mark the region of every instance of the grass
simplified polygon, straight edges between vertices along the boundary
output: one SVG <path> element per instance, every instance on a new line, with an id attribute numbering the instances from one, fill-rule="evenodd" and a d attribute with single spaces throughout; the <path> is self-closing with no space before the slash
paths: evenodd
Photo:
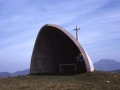
<path id="1" fill-rule="evenodd" d="M 68 76 L 52 75 L 31 75 L 15 77 L 3 78 L 0 79 L 0 90 L 120 90 L 120 74 L 115 73 L 105 72 L 96 71 L 92 73 L 87 73 L 75 75 Z M 110 81 L 108 82 L 105 81 Z"/>

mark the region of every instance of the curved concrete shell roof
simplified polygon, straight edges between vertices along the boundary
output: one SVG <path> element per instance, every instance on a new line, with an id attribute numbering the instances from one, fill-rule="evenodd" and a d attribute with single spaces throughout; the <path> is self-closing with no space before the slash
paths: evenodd
<path id="1" fill-rule="evenodd" d="M 66 69 L 67 71 L 75 67 L 75 72 L 79 73 L 86 72 L 90 72 L 94 71 L 94 67 L 92 62 L 89 56 L 85 50 L 79 42 L 66 30 L 59 26 L 52 24 L 45 24 L 40 30 L 37 37 L 34 47 L 31 59 L 30 73 L 54 73 L 65 72 Z M 80 61 L 76 58 L 79 58 L 79 54 L 82 54 L 83 60 L 82 62 L 78 62 Z"/>

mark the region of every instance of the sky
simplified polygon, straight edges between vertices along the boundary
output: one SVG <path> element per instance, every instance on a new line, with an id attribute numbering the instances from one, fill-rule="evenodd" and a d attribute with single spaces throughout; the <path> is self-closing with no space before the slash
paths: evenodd
<path id="1" fill-rule="evenodd" d="M 41 27 L 47 23 L 54 24 L 58 25 L 62 27 L 72 34 L 75 38 L 75 31 L 72 29 L 75 29 L 76 25 L 80 28 L 79 33 L 79 40 L 80 44 L 84 47 L 93 62 L 94 63 L 102 59 L 113 59 L 119 62 L 120 62 L 120 0 L 0 0 L 0 72 L 14 72 L 20 70 L 28 69 L 30 66 L 31 57 L 35 41 L 38 33 Z"/>

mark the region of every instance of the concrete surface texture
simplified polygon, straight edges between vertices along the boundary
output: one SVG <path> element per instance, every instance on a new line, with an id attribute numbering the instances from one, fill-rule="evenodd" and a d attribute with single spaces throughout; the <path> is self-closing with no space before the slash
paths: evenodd
<path id="1" fill-rule="evenodd" d="M 90 72 L 94 71 L 94 67 L 92 62 L 88 54 L 87 53 L 77 40 L 66 30 L 59 26 L 52 24 L 45 24 L 40 30 L 37 37 L 34 47 L 31 59 L 30 73 L 35 73 L 33 74 L 42 73 L 79 73 Z"/>

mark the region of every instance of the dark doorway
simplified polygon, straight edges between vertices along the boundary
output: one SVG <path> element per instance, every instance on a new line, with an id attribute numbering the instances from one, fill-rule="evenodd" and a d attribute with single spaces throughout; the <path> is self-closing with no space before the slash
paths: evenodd
<path id="1" fill-rule="evenodd" d="M 60 73 L 65 74 L 75 74 L 76 72 L 76 64 L 60 64 Z"/>

